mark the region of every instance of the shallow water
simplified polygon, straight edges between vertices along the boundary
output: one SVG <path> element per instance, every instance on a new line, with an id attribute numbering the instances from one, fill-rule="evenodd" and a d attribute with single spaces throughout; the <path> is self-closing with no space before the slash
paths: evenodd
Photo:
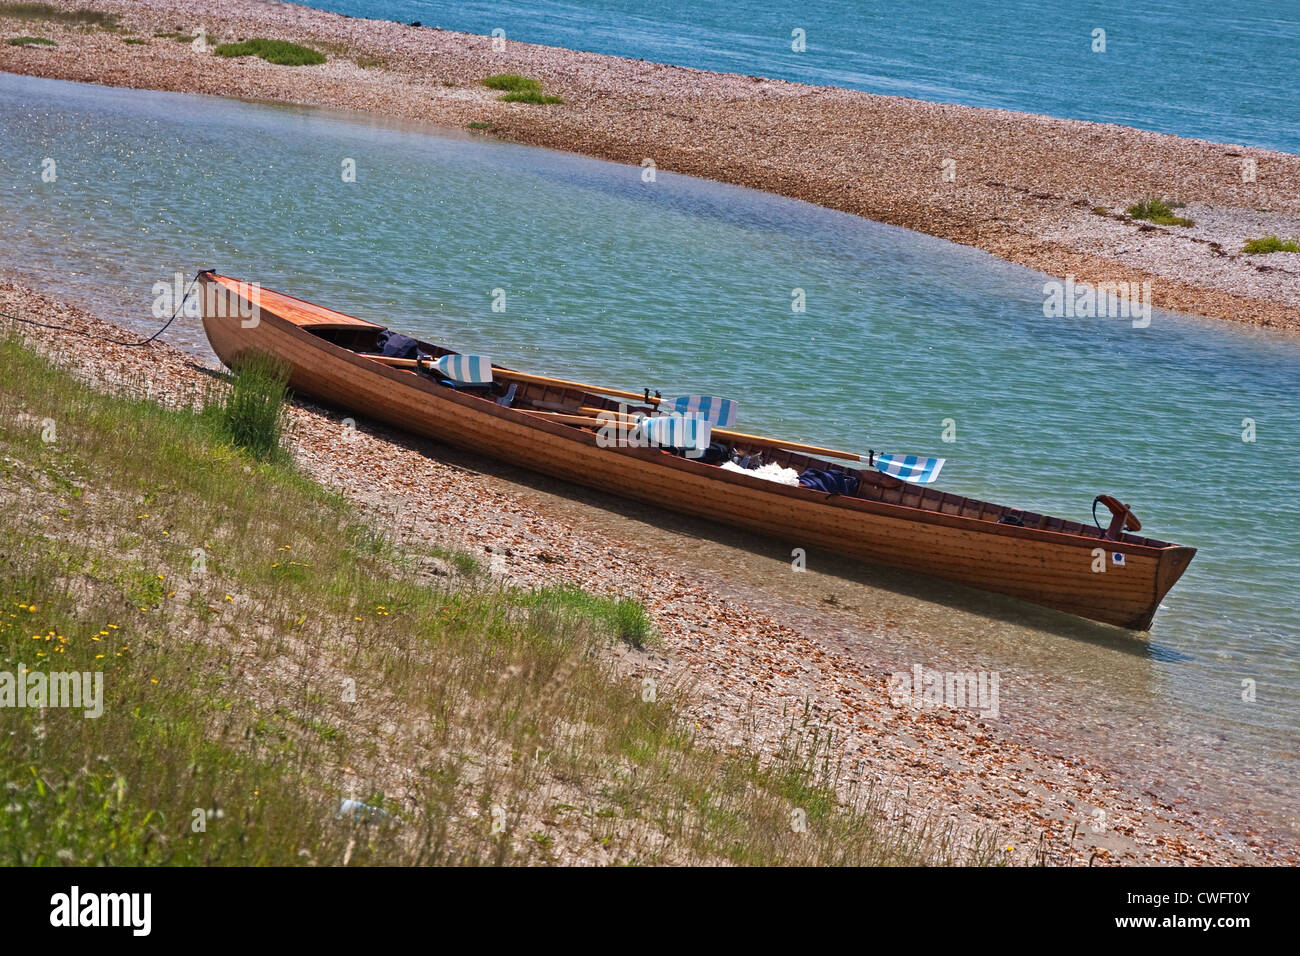
<path id="1" fill-rule="evenodd" d="M 390 19 L 485 35 L 499 28 L 511 39 L 700 68 L 866 90 L 870 92 L 1108 122 L 1186 136 L 1300 152 L 1300 79 L 1293 65 L 1300 46 L 1300 6 L 1292 0 L 1263 0 L 1231 5 L 1211 0 L 967 0 L 949 3 L 907 0 L 810 0 L 794 5 L 766 0 L 729 4 L 666 0 L 652 4 L 626 0 L 315 0 L 309 5 L 357 16 Z M 1096 29 L 1105 30 L 1105 52 L 1092 51 Z M 793 50 L 795 28 L 804 30 L 805 50 Z"/>
<path id="2" fill-rule="evenodd" d="M 1300 669 L 1300 482 L 1295 465 L 1300 396 L 1300 342 L 1155 311 L 1148 329 L 1120 319 L 1047 319 L 1043 313 L 1043 276 L 964 247 L 783 198 L 669 174 L 644 184 L 640 169 L 352 115 L 0 75 L 0 267 L 150 331 L 155 283 L 206 266 L 528 369 L 668 394 L 705 390 L 742 401 L 740 427 L 840 447 L 942 454 L 949 458 L 940 488 L 1086 521 L 1093 494 L 1106 490 L 1133 504 L 1147 534 L 1200 548 L 1200 555 L 1166 601 L 1147 640 L 970 595 L 953 605 L 948 589 L 909 588 L 814 558 L 813 569 L 841 580 L 848 612 L 812 603 L 809 617 L 850 644 L 892 619 L 903 636 L 873 636 L 873 653 L 896 640 L 898 656 L 924 652 L 976 671 L 995 666 L 1031 691 L 1005 705 L 1026 724 L 1116 755 L 1177 790 L 1203 788 L 1293 827 Z M 761 548 L 754 557 L 700 549 L 755 600 L 798 601 L 810 585 Z M 204 350 L 197 321 L 183 318 L 167 339 Z M 793 289 L 805 290 L 807 312 L 791 312 Z M 57 181 L 41 181 L 44 159 L 54 159 Z M 1256 441 L 1242 441 L 1244 418 L 1256 421 Z M 1256 681 L 1258 700 L 1241 700 L 1245 680 Z M 356 182 L 342 181 L 346 159 L 356 160 Z M 506 312 L 491 310 L 496 289 L 505 290 Z M 956 441 L 942 441 L 945 420 L 955 421 Z"/>

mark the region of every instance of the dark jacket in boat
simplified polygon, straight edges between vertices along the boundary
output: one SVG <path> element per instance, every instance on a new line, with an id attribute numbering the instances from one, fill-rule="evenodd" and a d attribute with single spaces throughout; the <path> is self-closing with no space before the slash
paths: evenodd
<path id="1" fill-rule="evenodd" d="M 708 464 L 720 464 L 724 462 L 734 460 L 734 453 L 731 447 L 724 444 L 715 442 L 710 444 L 704 451 L 701 457 L 702 461 Z"/>
<path id="2" fill-rule="evenodd" d="M 376 344 L 383 356 L 408 359 L 427 358 L 420 351 L 418 341 L 405 335 L 388 330 L 384 330 L 377 335 Z"/>
<path id="3" fill-rule="evenodd" d="M 698 454 L 693 458 L 704 463 L 718 465 L 726 461 L 734 460 L 734 452 L 731 447 L 720 443 L 712 443 L 706 448 Z M 680 457 L 693 457 L 688 453 L 688 449 L 680 448 L 671 448 L 672 453 Z"/>
<path id="4" fill-rule="evenodd" d="M 836 494 L 853 497 L 857 495 L 861 481 L 858 476 L 843 472 L 813 469 L 807 469 L 799 475 L 798 482 L 802 486 L 832 494 Z"/>

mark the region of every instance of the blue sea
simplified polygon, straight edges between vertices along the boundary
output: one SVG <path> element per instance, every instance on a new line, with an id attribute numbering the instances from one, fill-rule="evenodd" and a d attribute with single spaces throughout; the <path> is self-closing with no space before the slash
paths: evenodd
<path id="1" fill-rule="evenodd" d="M 947 102 L 1118 124 L 1190 137 L 1300 153 L 1300 1 L 1250 0 L 1233 4 L 1206 0 L 1073 0 L 812 0 L 799 4 L 755 0 L 728 4 L 667 0 L 651 3 L 628 0 L 317 0 L 309 5 L 354 16 L 387 19 L 482 35 L 501 29 L 509 39 L 693 67 Z"/>

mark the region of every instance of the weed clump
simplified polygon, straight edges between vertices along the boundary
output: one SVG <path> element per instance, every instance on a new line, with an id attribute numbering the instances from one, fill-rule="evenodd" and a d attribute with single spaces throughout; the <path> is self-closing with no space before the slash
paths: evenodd
<path id="1" fill-rule="evenodd" d="M 218 398 L 209 398 L 205 412 L 220 433 L 233 444 L 246 450 L 255 458 L 265 461 L 281 458 L 285 455 L 282 443 L 287 414 L 286 406 L 288 371 L 284 364 L 272 356 L 259 352 L 246 354 L 237 361 L 229 388 Z"/>
<path id="2" fill-rule="evenodd" d="M 214 50 L 215 55 L 228 58 L 235 58 L 253 55 L 277 65 L 293 66 L 318 65 L 325 63 L 327 58 L 320 52 L 290 42 L 260 38 L 240 42 L 219 44 Z"/>
<path id="3" fill-rule="evenodd" d="M 1176 205 L 1159 198 L 1152 197 L 1130 206 L 1126 211 L 1131 218 L 1145 220 L 1157 225 L 1188 227 L 1195 224 L 1192 220 L 1175 214 L 1174 209 Z"/>
<path id="4" fill-rule="evenodd" d="M 515 74 L 497 74 L 483 79 L 482 83 L 489 88 L 506 93 L 498 99 L 504 102 L 518 102 L 542 105 L 559 104 L 564 102 L 561 97 L 544 94 L 541 81 Z"/>
<path id="5" fill-rule="evenodd" d="M 1247 241 L 1242 248 L 1243 254 L 1267 254 L 1283 252 L 1300 252 L 1300 242 L 1295 239 L 1282 239 L 1274 234 L 1264 237 Z"/>

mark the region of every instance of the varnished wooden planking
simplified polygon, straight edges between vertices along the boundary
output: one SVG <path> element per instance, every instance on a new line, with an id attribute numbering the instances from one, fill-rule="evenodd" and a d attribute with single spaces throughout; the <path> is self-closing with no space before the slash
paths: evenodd
<path id="1" fill-rule="evenodd" d="M 255 307 L 268 309 L 276 315 L 296 325 L 323 328 L 383 328 L 374 323 L 304 301 L 282 293 L 260 288 L 249 283 L 223 277 L 213 276 L 214 281 L 224 289 L 248 301 Z"/>
<path id="2" fill-rule="evenodd" d="M 1024 512 L 1026 519 L 1045 528 L 995 524 L 1004 508 L 923 488 L 898 500 L 915 499 L 915 505 L 840 496 L 780 485 L 675 456 L 657 449 L 600 449 L 593 433 L 440 386 L 429 379 L 373 362 L 307 331 L 345 327 L 342 314 L 264 290 L 260 293 L 261 321 L 251 329 L 220 315 L 205 315 L 205 328 L 215 351 L 228 365 L 249 348 L 271 352 L 289 363 L 294 390 L 423 435 L 578 484 L 775 537 L 798 546 L 815 547 L 1004 594 L 1125 627 L 1147 628 L 1160 600 L 1183 572 L 1195 550 L 1131 536 L 1123 541 L 1106 541 L 1077 523 Z M 542 389 L 535 398 L 590 405 L 590 398 L 570 390 Z M 208 275 L 204 281 L 238 294 L 247 294 L 236 280 Z M 1092 571 L 1096 548 L 1106 551 L 1106 572 Z M 1125 554 L 1124 566 L 1111 564 L 1111 552 Z M 375 324 L 353 319 L 361 328 L 376 329 Z M 923 500 L 941 510 L 921 510 Z M 823 465 L 814 459 L 800 458 L 807 465 Z"/>

